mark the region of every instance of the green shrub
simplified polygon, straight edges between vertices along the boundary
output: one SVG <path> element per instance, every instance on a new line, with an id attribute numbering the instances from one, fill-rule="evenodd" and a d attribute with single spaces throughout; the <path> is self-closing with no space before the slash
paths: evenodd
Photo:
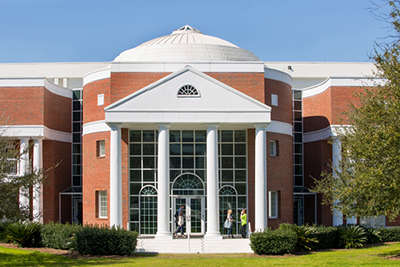
<path id="1" fill-rule="evenodd" d="M 310 250 L 313 248 L 315 248 L 318 243 L 316 236 L 315 228 L 307 225 L 303 225 L 299 226 L 295 224 L 284 223 L 279 226 L 279 229 L 292 231 L 296 234 L 297 238 L 296 246 L 296 250 Z"/>
<path id="2" fill-rule="evenodd" d="M 65 250 L 69 249 L 68 242 L 69 244 L 71 238 L 82 226 L 78 224 L 71 224 L 67 223 L 65 224 L 50 222 L 50 223 L 43 225 L 41 233 L 42 241 L 43 246 L 50 248 L 61 249 Z"/>
<path id="3" fill-rule="evenodd" d="M 377 230 L 379 230 L 382 242 L 399 242 L 400 240 L 400 227 L 393 227 L 389 228 L 381 228 Z"/>
<path id="4" fill-rule="evenodd" d="M 5 231 L 7 227 L 11 224 L 13 223 L 10 221 L 2 221 L 4 222 L 0 222 L 0 242 L 4 242 L 7 243 L 9 241 L 7 237 L 6 231 Z"/>
<path id="5" fill-rule="evenodd" d="M 90 225 L 86 225 L 79 229 L 73 238 L 72 248 L 77 251 L 81 254 L 102 255 L 127 255 L 131 254 L 134 250 L 136 246 L 136 242 L 138 234 L 137 232 L 128 231 L 123 229 L 112 227 L 111 229 L 106 226 Z"/>
<path id="6" fill-rule="evenodd" d="M 15 242 L 22 247 L 37 247 L 41 246 L 41 236 L 40 234 L 42 225 L 39 223 L 27 222 L 21 223 L 17 222 L 9 225 L 8 226 L 5 231 L 9 240 Z"/>
<path id="7" fill-rule="evenodd" d="M 279 229 L 272 231 L 256 232 L 251 234 L 250 239 L 251 244 L 250 245 L 252 249 L 256 254 L 261 255 L 282 255 L 286 253 L 291 253 L 295 250 L 297 237 L 295 233 L 290 230 L 286 230 Z"/>
<path id="8" fill-rule="evenodd" d="M 319 242 L 317 246 L 315 247 L 318 249 L 327 249 L 338 248 L 340 247 L 339 242 L 340 242 L 339 233 L 339 229 L 336 227 L 314 226 L 315 230 L 315 235 L 317 239 Z"/>
<path id="9" fill-rule="evenodd" d="M 380 231 L 379 229 L 369 228 L 364 228 L 364 229 L 366 233 L 367 241 L 366 243 L 368 244 L 372 244 L 381 242 L 381 238 Z"/>
<path id="10" fill-rule="evenodd" d="M 357 248 L 364 247 L 364 245 L 367 241 L 367 236 L 366 232 L 361 226 L 357 225 L 353 225 L 349 226 L 345 226 L 339 227 L 340 237 L 340 243 L 346 248 Z"/>

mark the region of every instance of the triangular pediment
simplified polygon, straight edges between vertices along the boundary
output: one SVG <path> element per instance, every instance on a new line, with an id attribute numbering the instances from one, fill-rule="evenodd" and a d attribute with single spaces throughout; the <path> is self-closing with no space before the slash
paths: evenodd
<path id="1" fill-rule="evenodd" d="M 105 108 L 106 114 L 106 122 L 175 122 L 182 123 L 215 122 L 238 123 L 240 122 L 269 123 L 271 108 L 264 104 L 232 88 L 189 66 L 185 68 L 173 73 L 166 77 L 120 100 Z M 193 91 L 197 91 L 197 95 L 193 95 Z"/>

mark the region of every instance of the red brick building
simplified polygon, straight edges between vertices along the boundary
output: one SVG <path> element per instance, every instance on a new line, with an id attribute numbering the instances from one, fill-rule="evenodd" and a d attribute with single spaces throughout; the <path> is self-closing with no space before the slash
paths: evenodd
<path id="1" fill-rule="evenodd" d="M 206 35 L 189 26 L 185 26 L 168 35 L 151 40 L 122 53 L 111 62 L 93 63 L 0 64 L 0 101 L 3 113 L 10 118 L 7 134 L 20 142 L 22 148 L 34 143 L 31 154 L 20 162 L 19 173 L 37 168 L 48 168 L 58 162 L 62 163 L 49 174 L 39 194 L 32 194 L 32 200 L 20 198 L 21 203 L 32 202 L 36 219 L 44 221 L 78 221 L 119 226 L 158 238 L 170 238 L 175 226 L 173 214 L 183 204 L 187 218 L 187 231 L 210 238 L 220 238 L 227 210 L 231 209 L 237 219 L 242 209 L 247 208 L 250 230 L 278 227 L 280 223 L 316 223 L 328 225 L 341 224 L 339 216 L 332 216 L 328 207 L 321 206 L 321 197 L 309 191 L 312 184 L 311 176 L 318 177 L 329 161 L 334 159 L 335 148 L 327 141 L 335 139 L 341 113 L 346 110 L 354 92 L 360 90 L 366 75 L 370 75 L 375 67 L 369 63 L 314 63 L 264 62 L 251 52 L 218 38 Z M 384 218 L 376 218 L 370 221 L 375 225 L 386 223 Z M 234 222 L 234 232 L 238 234 L 240 221 Z"/>

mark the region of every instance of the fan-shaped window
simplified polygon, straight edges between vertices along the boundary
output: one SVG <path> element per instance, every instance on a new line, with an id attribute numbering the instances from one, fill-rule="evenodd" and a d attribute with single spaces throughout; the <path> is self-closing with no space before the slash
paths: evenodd
<path id="1" fill-rule="evenodd" d="M 183 85 L 179 90 L 177 95 L 179 96 L 177 97 L 199 97 L 200 95 L 199 91 L 193 86 L 191 85 Z"/>
<path id="2" fill-rule="evenodd" d="M 174 196 L 175 195 L 203 195 L 204 193 L 204 185 L 202 180 L 196 175 L 189 173 L 184 173 L 176 178 L 174 182 L 172 187 Z"/>

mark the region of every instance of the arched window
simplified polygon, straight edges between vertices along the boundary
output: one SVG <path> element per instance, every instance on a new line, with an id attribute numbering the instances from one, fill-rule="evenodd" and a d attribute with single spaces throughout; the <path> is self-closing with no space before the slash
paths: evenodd
<path id="1" fill-rule="evenodd" d="M 141 189 L 140 194 L 140 230 L 139 234 L 144 235 L 155 235 L 157 231 L 157 189 L 152 186 L 146 186 Z M 133 215 L 131 209 L 131 221 L 134 221 L 132 217 Z"/>
<path id="2" fill-rule="evenodd" d="M 194 86 L 190 85 L 183 85 L 178 91 L 178 97 L 187 97 L 200 96 L 200 94 L 199 92 Z"/>
<path id="3" fill-rule="evenodd" d="M 236 220 L 233 224 L 233 232 L 237 234 L 238 234 L 237 228 L 239 230 L 238 226 L 240 215 L 240 210 L 239 212 L 237 208 L 238 206 L 238 199 L 237 192 L 235 188 L 229 185 L 224 185 L 226 186 L 221 187 L 219 191 L 220 221 L 220 230 L 221 234 L 224 234 L 225 228 L 224 230 L 223 224 L 226 219 L 228 210 L 231 209 L 232 211 L 232 217 Z"/>
<path id="4" fill-rule="evenodd" d="M 196 175 L 192 173 L 183 173 L 176 178 L 173 183 L 172 190 L 172 194 L 175 195 L 204 195 L 204 184 L 202 180 Z"/>

